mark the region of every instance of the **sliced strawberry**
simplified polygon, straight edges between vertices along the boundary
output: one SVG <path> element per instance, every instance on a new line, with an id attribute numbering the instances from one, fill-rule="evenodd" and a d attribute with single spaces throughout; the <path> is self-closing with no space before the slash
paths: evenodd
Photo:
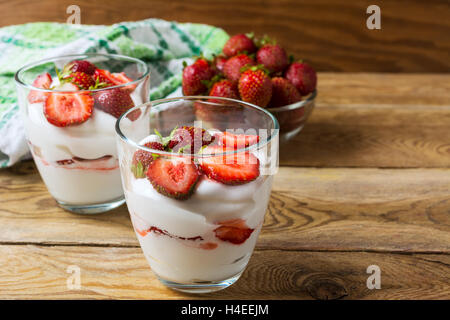
<path id="1" fill-rule="evenodd" d="M 250 236 L 255 229 L 248 228 L 244 220 L 240 219 L 233 219 L 235 220 L 230 220 L 219 223 L 221 226 L 215 229 L 214 232 L 216 237 L 223 241 L 226 241 L 238 245 L 244 243 Z"/>
<path id="2" fill-rule="evenodd" d="M 74 162 L 74 160 L 72 159 L 66 159 L 62 160 L 57 160 L 56 162 L 57 164 L 62 166 L 67 165 L 73 164 Z"/>
<path id="3" fill-rule="evenodd" d="M 201 159 L 201 169 L 209 178 L 228 185 L 238 185 L 247 183 L 255 180 L 260 175 L 258 158 L 252 154 L 247 152 L 242 152 L 226 155 L 209 156 Z M 211 147 L 206 147 L 203 151 L 204 154 L 217 154 L 226 151 L 223 146 L 213 146 Z"/>
<path id="4" fill-rule="evenodd" d="M 48 121 L 50 123 L 56 126 L 61 127 L 80 124 L 88 120 L 92 113 L 94 103 L 94 99 L 89 94 L 77 93 L 56 93 L 50 93 L 46 101 L 44 109 L 44 114 Z"/>
<path id="5" fill-rule="evenodd" d="M 32 84 L 33 86 L 38 88 L 49 89 L 52 83 L 52 79 L 49 73 L 45 73 L 40 75 L 34 80 Z M 49 93 L 47 92 L 38 91 L 34 90 L 29 91 L 28 100 L 31 104 L 32 103 L 44 102 L 47 98 Z"/>
<path id="6" fill-rule="evenodd" d="M 191 126 L 183 126 L 183 127 L 175 129 L 171 139 L 168 143 L 168 148 L 175 152 L 183 151 L 186 153 L 190 153 L 192 154 L 197 152 L 204 146 L 211 144 L 215 139 L 215 137 L 211 136 L 208 131 L 202 128 L 195 127 Z M 182 149 L 186 147 L 186 150 Z"/>
<path id="7" fill-rule="evenodd" d="M 225 145 L 227 149 L 232 149 L 236 150 L 244 148 L 246 148 L 259 142 L 259 136 L 257 135 L 250 135 L 240 134 L 236 135 L 228 132 L 222 132 L 218 134 L 219 138 L 219 140 L 224 147 Z"/>
<path id="8" fill-rule="evenodd" d="M 116 81 L 114 77 L 112 75 L 108 70 L 100 69 L 96 69 L 94 73 L 93 77 L 95 81 L 102 82 L 106 83 L 110 85 L 115 85 Z"/>
<path id="9" fill-rule="evenodd" d="M 115 85 L 119 85 L 131 82 L 134 80 L 130 78 L 123 72 L 120 73 L 112 73 L 111 75 L 115 81 Z M 124 89 L 129 90 L 131 93 L 136 88 L 136 84 L 132 85 L 130 85 L 123 88 Z"/>
<path id="10" fill-rule="evenodd" d="M 160 157 L 150 163 L 147 172 L 147 177 L 157 191 L 166 196 L 181 200 L 189 198 L 192 193 L 199 178 L 199 174 L 198 169 L 194 163 L 189 159 L 176 157 L 172 158 L 164 158 Z"/>
<path id="11" fill-rule="evenodd" d="M 91 76 L 86 73 L 82 72 L 72 72 L 67 78 L 67 80 L 76 85 L 81 89 L 87 90 L 95 86 L 95 81 Z"/>
<path id="12" fill-rule="evenodd" d="M 124 72 L 119 72 L 121 73 L 112 73 L 111 75 L 114 80 L 115 80 L 116 84 L 124 84 L 133 81 L 132 79 L 127 76 Z"/>
<path id="13" fill-rule="evenodd" d="M 140 149 L 135 152 L 133 156 L 131 168 L 132 172 L 136 178 L 144 178 L 149 165 L 154 159 L 154 155 L 150 152 Z M 152 149 L 164 151 L 164 147 L 161 143 L 157 142 L 147 142 L 144 146 Z"/>

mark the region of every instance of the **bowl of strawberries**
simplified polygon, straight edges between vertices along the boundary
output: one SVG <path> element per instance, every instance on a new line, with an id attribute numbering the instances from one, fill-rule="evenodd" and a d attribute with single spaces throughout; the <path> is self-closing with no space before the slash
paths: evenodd
<path id="1" fill-rule="evenodd" d="M 182 84 L 183 94 L 187 96 L 203 95 L 230 98 L 244 101 L 266 109 L 276 117 L 280 125 L 280 140 L 289 140 L 301 131 L 313 109 L 316 95 L 317 74 L 313 67 L 301 60 L 296 60 L 291 56 L 289 57 L 284 48 L 267 37 L 257 38 L 250 34 L 238 34 L 229 38 L 223 47 L 222 52 L 211 59 L 199 57 L 190 65 L 185 64 L 182 77 Z M 208 118 L 200 108 L 196 113 L 199 119 Z"/>

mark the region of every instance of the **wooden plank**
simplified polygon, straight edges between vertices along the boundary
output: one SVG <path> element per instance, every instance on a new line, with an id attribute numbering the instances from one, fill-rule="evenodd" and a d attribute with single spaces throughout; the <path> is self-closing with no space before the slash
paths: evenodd
<path id="1" fill-rule="evenodd" d="M 353 251 L 359 250 L 397 252 L 450 252 L 450 193 L 450 169 L 429 169 L 425 170 L 335 169 L 292 168 L 282 167 L 276 177 L 265 223 L 257 247 L 269 249 Z M 58 208 L 40 180 L 32 162 L 25 162 L 20 165 L 2 172 L 0 176 L 0 243 L 77 244 L 111 246 L 138 246 L 125 206 L 108 213 L 96 216 L 82 216 L 69 213 Z"/>
<path id="2" fill-rule="evenodd" d="M 381 74 L 350 74 L 320 73 L 316 108 L 301 133 L 290 142 L 281 146 L 280 161 L 281 165 L 324 167 L 400 167 L 450 167 L 450 147 L 449 142 L 450 130 L 450 75 L 403 75 Z"/>
<path id="3" fill-rule="evenodd" d="M 134 0 L 132 6 L 121 0 L 109 0 L 107 7 L 101 2 L 85 0 L 78 0 L 77 4 L 81 9 L 81 22 L 85 24 L 109 24 L 121 21 L 136 20 L 152 17 L 185 22 L 205 23 L 219 26 L 231 33 L 254 31 L 258 34 L 268 34 L 275 38 L 297 57 L 310 60 L 319 70 L 335 71 L 408 72 L 437 72 L 441 73 L 450 71 L 450 60 L 448 54 L 450 50 L 450 24 L 449 20 L 450 8 L 445 0 L 422 1 L 418 0 L 394 0 L 378 4 L 381 8 L 381 30 L 368 30 L 366 26 L 366 8 L 374 2 L 367 0 L 352 1 L 326 0 L 292 0 L 268 1 L 252 0 L 248 1 L 228 0 L 216 1 L 194 0 L 187 2 L 180 0 L 171 1 L 159 0 Z M 50 21 L 65 22 L 68 16 L 65 9 L 74 2 L 67 0 L 42 0 L 38 1 L 18 0 L 13 2 L 7 1 L 0 2 L 0 26 L 36 21 Z"/>
<path id="4" fill-rule="evenodd" d="M 134 299 L 294 299 L 450 299 L 450 255 L 418 254 L 388 254 L 357 252 L 304 252 L 273 250 L 256 250 L 248 267 L 238 282 L 226 290 L 204 296 L 182 294 L 165 288 L 153 275 L 139 248 L 66 247 L 28 246 L 16 246 L 0 245 L 0 299 L 88 299 L 92 298 L 101 299 L 115 298 Z M 381 289 L 369 290 L 365 284 L 369 276 L 366 272 L 368 265 L 378 265 L 381 270 Z M 81 273 L 81 290 L 68 290 L 66 285 L 69 275 L 66 271 L 70 265 L 79 266 Z"/>
<path id="5" fill-rule="evenodd" d="M 342 106 L 355 105 L 381 106 L 385 105 L 390 106 L 397 105 L 412 108 L 416 107 L 424 109 L 431 105 L 433 106 L 437 105 L 450 106 L 450 74 L 404 74 L 382 73 L 344 73 L 322 72 L 318 74 L 318 92 L 317 102 L 322 105 Z"/>
<path id="6" fill-rule="evenodd" d="M 319 104 L 300 134 L 280 148 L 280 161 L 281 165 L 317 167 L 366 167 L 389 168 L 417 168 L 450 167 L 450 147 L 449 142 L 450 130 L 450 106 L 438 106 L 422 105 L 418 106 L 386 105 L 327 105 Z"/>

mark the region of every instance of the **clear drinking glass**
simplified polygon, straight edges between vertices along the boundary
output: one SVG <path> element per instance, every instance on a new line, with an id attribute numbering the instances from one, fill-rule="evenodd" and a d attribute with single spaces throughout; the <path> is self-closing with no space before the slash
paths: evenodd
<path id="1" fill-rule="evenodd" d="M 163 284 L 171 288 L 187 292 L 210 292 L 226 288 L 235 282 L 244 270 L 250 258 L 262 226 L 271 191 L 273 176 L 278 166 L 278 122 L 269 112 L 257 106 L 240 101 L 223 98 L 199 96 L 186 97 L 151 101 L 130 110 L 119 118 L 116 125 L 119 159 L 124 191 L 131 219 L 143 252 L 153 271 Z M 185 148 L 171 147 L 171 141 L 178 139 L 180 130 L 186 132 L 185 138 L 190 138 L 190 131 L 185 126 L 195 127 L 193 134 L 202 137 L 201 127 L 206 130 L 204 137 L 208 136 L 209 142 L 203 146 L 202 139 L 193 138 L 193 144 L 198 146 L 192 151 L 190 142 Z M 164 151 L 156 149 L 154 144 L 143 145 L 150 142 L 168 144 Z M 136 112 L 139 116 L 136 121 L 131 121 L 127 116 Z M 245 143 L 240 141 L 237 137 L 245 137 Z"/>
<path id="2" fill-rule="evenodd" d="M 125 56 L 105 54 L 82 54 L 56 57 L 43 60 L 22 67 L 15 76 L 19 105 L 23 120 L 29 147 L 40 174 L 50 193 L 61 207 L 72 212 L 88 214 L 98 213 L 110 210 L 124 203 L 124 198 L 120 178 L 114 128 L 118 115 L 117 103 L 126 103 L 132 106 L 148 102 L 150 79 L 148 67 L 143 61 Z M 116 75 L 126 74 L 128 83 L 116 85 L 112 81 L 111 86 L 93 90 L 77 90 L 70 84 L 58 85 L 59 81 L 54 67 L 60 70 L 68 63 L 75 60 L 86 60 L 94 64 L 99 69 L 107 70 Z M 56 122 L 48 116 L 50 111 L 56 113 L 59 118 L 62 114 L 77 115 L 73 106 L 91 105 L 89 118 L 83 122 Z M 34 79 L 41 75 L 52 80 L 52 86 L 37 87 Z M 100 98 L 111 109 L 100 108 L 98 102 Z M 66 109 L 61 107 L 66 101 L 70 101 Z"/>

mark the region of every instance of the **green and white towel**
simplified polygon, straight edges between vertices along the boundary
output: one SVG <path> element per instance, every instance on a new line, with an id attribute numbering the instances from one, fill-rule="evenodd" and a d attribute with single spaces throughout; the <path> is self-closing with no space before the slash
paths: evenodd
<path id="1" fill-rule="evenodd" d="M 21 120 L 19 116 L 14 79 L 15 72 L 24 65 L 41 59 L 63 55 L 90 52 L 115 53 L 138 58 L 146 62 L 149 66 L 151 74 L 151 86 L 150 99 L 154 100 L 171 95 L 181 95 L 181 80 L 182 62 L 201 54 L 207 57 L 220 52 L 228 37 L 227 33 L 221 29 L 206 25 L 170 22 L 157 19 L 148 19 L 143 21 L 133 22 L 125 22 L 108 26 L 76 25 L 45 22 L 11 26 L 0 28 L 0 168 L 10 166 L 22 159 L 29 157 L 28 149 Z"/>

